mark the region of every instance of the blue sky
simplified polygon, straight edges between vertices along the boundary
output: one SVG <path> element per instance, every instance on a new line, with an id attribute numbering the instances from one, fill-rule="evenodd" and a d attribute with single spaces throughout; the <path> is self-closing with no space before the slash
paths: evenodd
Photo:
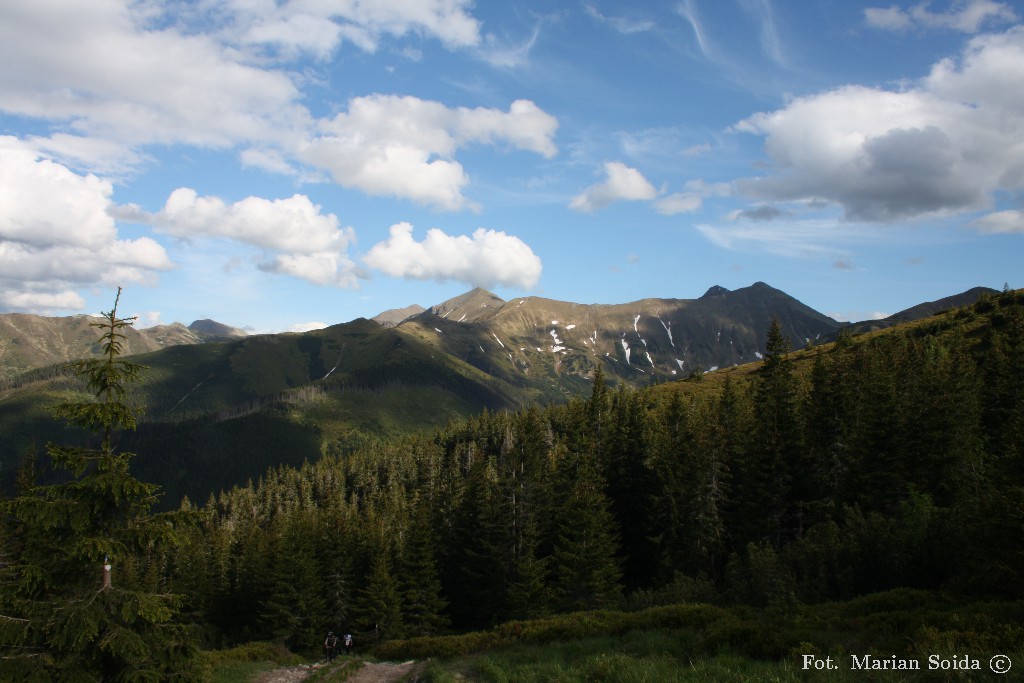
<path id="1" fill-rule="evenodd" d="M 980 285 L 1024 287 L 1024 10 L 1015 2 L 968 0 L 913 2 L 830 0 L 684 0 L 646 3 L 428 0 L 37 0 L 0 4 L 0 310 L 62 315 L 108 310 L 116 285 L 124 286 L 123 308 L 145 325 L 207 318 L 264 332 L 309 329 L 416 303 L 428 306 L 480 285 L 505 298 L 533 295 L 583 303 L 621 303 L 648 297 L 696 298 L 713 284 L 735 289 L 762 280 L 839 319 L 862 321 Z"/>

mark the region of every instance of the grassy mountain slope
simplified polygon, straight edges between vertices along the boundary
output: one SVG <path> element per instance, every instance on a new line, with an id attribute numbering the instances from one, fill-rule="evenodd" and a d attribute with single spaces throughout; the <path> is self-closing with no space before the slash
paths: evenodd
<path id="1" fill-rule="evenodd" d="M 96 329 L 89 325 L 96 319 L 86 315 L 59 317 L 47 317 L 29 314 L 0 314 L 0 380 L 14 377 L 31 369 L 99 355 Z M 140 329 L 129 328 L 124 341 L 125 355 L 145 353 L 179 345 L 192 345 L 214 340 L 245 336 L 244 332 L 211 320 L 194 321 L 189 327 L 176 323 Z"/>

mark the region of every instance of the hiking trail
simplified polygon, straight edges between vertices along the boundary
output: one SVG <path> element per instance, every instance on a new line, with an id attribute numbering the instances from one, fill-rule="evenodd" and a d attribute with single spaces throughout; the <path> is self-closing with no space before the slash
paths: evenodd
<path id="1" fill-rule="evenodd" d="M 416 661 L 409 661 L 400 664 L 387 662 L 375 663 L 364 663 L 362 667 L 346 679 L 347 683 L 396 683 L 415 669 Z M 324 664 L 285 667 L 262 673 L 255 678 L 253 683 L 298 683 L 305 680 L 316 670 L 324 666 Z"/>

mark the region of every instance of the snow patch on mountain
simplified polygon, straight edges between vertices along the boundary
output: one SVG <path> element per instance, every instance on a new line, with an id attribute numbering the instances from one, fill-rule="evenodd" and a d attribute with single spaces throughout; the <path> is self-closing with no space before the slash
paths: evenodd
<path id="1" fill-rule="evenodd" d="M 659 317 L 658 318 L 666 332 L 670 341 L 670 345 L 674 347 L 674 343 L 671 330 L 671 322 L 667 323 Z"/>

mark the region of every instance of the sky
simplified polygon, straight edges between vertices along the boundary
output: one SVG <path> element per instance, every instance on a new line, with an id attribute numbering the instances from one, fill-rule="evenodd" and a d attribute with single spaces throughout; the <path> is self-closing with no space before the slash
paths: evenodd
<path id="1" fill-rule="evenodd" d="M 209 318 L 257 332 L 305 331 L 417 303 L 429 307 L 479 285 L 506 299 L 532 295 L 581 303 L 623 303 L 644 298 L 698 298 L 713 284 L 735 289 L 762 281 L 841 321 L 873 319 L 977 286 L 1024 288 L 1024 5 L 1015 1 L 678 0 L 623 3 L 611 0 L 37 0 L 0 3 L 0 311 L 66 315 L 109 311 L 117 286 L 124 287 L 120 309 L 144 326 Z"/>

